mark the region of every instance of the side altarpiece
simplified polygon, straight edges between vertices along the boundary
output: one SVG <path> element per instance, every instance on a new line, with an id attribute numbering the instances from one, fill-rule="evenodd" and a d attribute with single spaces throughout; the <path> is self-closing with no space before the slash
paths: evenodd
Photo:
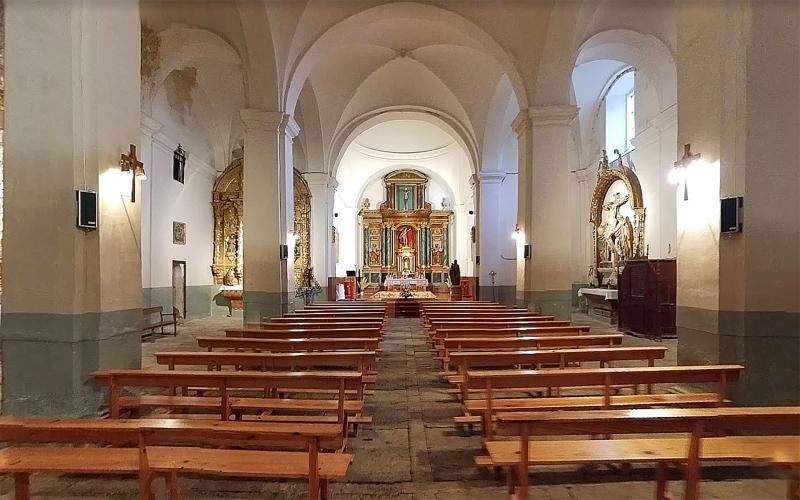
<path id="1" fill-rule="evenodd" d="M 433 210 L 431 203 L 426 201 L 429 179 L 424 173 L 411 169 L 402 169 L 384 176 L 385 199 L 376 209 L 372 209 L 370 200 L 364 200 L 359 214 L 361 233 L 361 260 L 362 274 L 369 288 L 379 287 L 389 274 L 400 276 L 412 275 L 426 278 L 433 287 L 446 285 L 450 259 L 450 232 L 453 213 L 450 209 Z"/>
<path id="2" fill-rule="evenodd" d="M 236 158 L 218 178 L 214 185 L 212 202 L 214 215 L 214 246 L 212 272 L 216 284 L 235 287 L 243 284 L 243 243 L 244 239 L 243 222 L 243 158 Z M 304 276 L 310 267 L 311 257 L 311 194 L 306 182 L 298 171 L 294 169 L 294 234 L 295 238 L 294 259 L 294 270 L 296 286 L 300 287 Z"/>

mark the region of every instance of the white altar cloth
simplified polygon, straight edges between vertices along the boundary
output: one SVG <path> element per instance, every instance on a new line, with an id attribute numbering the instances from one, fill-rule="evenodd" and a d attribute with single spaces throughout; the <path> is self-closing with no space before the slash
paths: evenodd
<path id="1" fill-rule="evenodd" d="M 618 300 L 618 290 L 614 289 L 596 288 L 582 288 L 577 291 L 579 296 L 588 295 L 600 296 L 607 300 Z"/>
<path id="2" fill-rule="evenodd" d="M 384 286 L 420 286 L 418 285 L 427 286 L 428 284 L 428 280 L 423 278 L 387 278 L 384 282 Z"/>

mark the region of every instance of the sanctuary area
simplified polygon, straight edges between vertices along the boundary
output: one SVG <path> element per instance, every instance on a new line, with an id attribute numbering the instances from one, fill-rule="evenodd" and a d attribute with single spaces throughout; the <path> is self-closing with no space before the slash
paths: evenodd
<path id="1" fill-rule="evenodd" d="M 0 0 L 0 497 L 20 499 L 400 498 L 405 499 L 800 499 L 800 0 Z"/>

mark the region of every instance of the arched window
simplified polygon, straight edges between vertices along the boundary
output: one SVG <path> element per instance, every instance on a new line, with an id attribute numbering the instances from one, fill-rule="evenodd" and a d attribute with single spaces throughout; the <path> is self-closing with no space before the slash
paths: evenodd
<path id="1" fill-rule="evenodd" d="M 635 79 L 635 68 L 627 68 L 615 77 L 606 94 L 605 101 L 606 118 L 605 123 L 605 141 L 606 149 L 610 154 L 616 149 L 623 153 L 633 149 L 631 141 L 635 135 L 635 93 L 634 89 Z"/>

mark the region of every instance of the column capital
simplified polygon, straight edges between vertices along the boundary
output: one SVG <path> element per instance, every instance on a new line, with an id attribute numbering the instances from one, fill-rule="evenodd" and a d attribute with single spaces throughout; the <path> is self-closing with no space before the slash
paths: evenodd
<path id="1" fill-rule="evenodd" d="M 481 172 L 479 177 L 481 184 L 501 184 L 505 179 L 507 175 L 503 172 Z"/>
<path id="2" fill-rule="evenodd" d="M 515 118 L 512 122 L 511 127 L 514 132 L 519 135 L 530 129 L 532 123 L 530 114 L 528 109 L 521 109 Z"/>
<path id="3" fill-rule="evenodd" d="M 333 185 L 334 187 L 338 185 L 335 179 L 331 177 L 328 173 L 324 172 L 306 172 L 301 175 L 306 181 L 309 185 L 309 187 L 329 188 Z"/>
<path id="4" fill-rule="evenodd" d="M 293 140 L 300 132 L 300 126 L 292 116 L 281 112 L 271 111 L 255 108 L 245 108 L 240 111 L 240 116 L 247 131 L 253 131 L 258 130 L 270 132 L 279 132 L 284 133 Z"/>
<path id="5" fill-rule="evenodd" d="M 542 126 L 570 126 L 577 116 L 579 107 L 572 105 L 550 105 L 548 106 L 536 106 L 528 109 L 529 115 L 533 126 L 537 127 Z"/>

